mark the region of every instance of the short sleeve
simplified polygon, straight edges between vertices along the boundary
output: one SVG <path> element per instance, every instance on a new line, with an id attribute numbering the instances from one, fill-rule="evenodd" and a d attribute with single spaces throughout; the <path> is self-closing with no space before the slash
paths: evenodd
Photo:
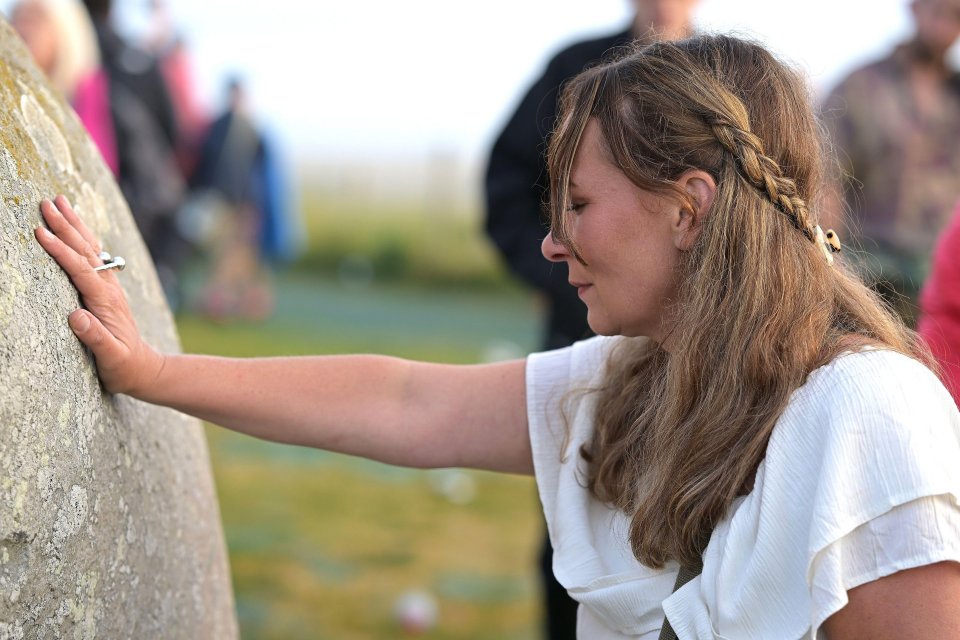
<path id="1" fill-rule="evenodd" d="M 670 593 L 677 571 L 675 562 L 663 570 L 644 567 L 633 555 L 629 542 L 629 519 L 627 515 L 596 499 L 585 483 L 586 464 L 579 449 L 591 441 L 594 429 L 597 394 L 592 392 L 602 385 L 607 361 L 614 346 L 640 338 L 600 338 L 580 342 L 566 349 L 531 356 L 527 365 L 528 415 L 536 481 L 553 549 L 553 570 L 557 579 L 580 604 L 577 626 L 578 637 L 599 640 L 655 637 L 663 622 L 662 599 Z"/>
<path id="2" fill-rule="evenodd" d="M 872 350 L 844 355 L 811 374 L 806 384 L 795 392 L 772 434 L 752 492 L 735 504 L 729 517 L 717 526 L 704 554 L 704 570 L 699 580 L 670 597 L 664 606 L 675 629 L 691 628 L 690 638 L 710 637 L 708 629 L 723 637 L 752 639 L 815 638 L 823 622 L 847 603 L 847 590 L 898 571 L 958 557 L 960 534 L 957 509 L 960 502 L 960 414 L 947 391 L 930 370 L 911 358 L 890 351 Z"/>
<path id="3" fill-rule="evenodd" d="M 895 572 L 946 559 L 960 559 L 960 529 L 956 525 L 960 494 L 960 418 L 952 398 L 932 372 L 917 361 L 892 352 L 876 351 L 841 358 L 816 386 L 820 397 L 834 407 L 833 415 L 825 415 L 822 456 L 817 485 L 812 496 L 807 578 L 811 596 L 811 632 L 847 603 L 846 590 Z"/>
<path id="4" fill-rule="evenodd" d="M 588 439 L 593 427 L 592 410 L 590 404 L 579 402 L 584 392 L 601 384 L 607 358 L 618 338 L 595 337 L 562 349 L 533 354 L 528 357 L 526 375 L 528 421 L 536 478 L 549 525 L 551 514 L 558 500 L 558 487 L 562 463 L 574 442 Z"/>
<path id="5" fill-rule="evenodd" d="M 815 634 L 821 623 L 847 603 L 846 590 L 898 571 L 946 559 L 959 559 L 960 530 L 957 526 L 957 506 L 960 502 L 960 417 L 950 395 L 929 369 L 913 359 L 887 351 L 871 351 L 841 358 L 812 383 L 799 408 L 821 420 L 821 430 L 814 438 L 797 433 L 773 444 L 777 458 L 787 463 L 791 448 L 798 441 L 816 442 L 810 471 L 816 471 L 817 481 L 805 501 L 810 507 L 807 547 L 807 578 L 811 604 L 811 635 Z"/>
<path id="6" fill-rule="evenodd" d="M 811 590 L 816 609 L 815 626 L 819 627 L 828 617 L 846 605 L 848 590 L 900 571 L 945 561 L 960 561 L 960 505 L 953 494 L 922 497 L 894 507 L 885 513 L 861 525 L 820 552 L 813 564 Z"/>

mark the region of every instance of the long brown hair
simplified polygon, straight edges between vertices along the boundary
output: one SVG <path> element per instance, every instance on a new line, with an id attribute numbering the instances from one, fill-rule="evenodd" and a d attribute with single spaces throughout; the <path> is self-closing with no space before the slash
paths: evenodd
<path id="1" fill-rule="evenodd" d="M 629 348 L 612 359 L 598 398 L 594 439 L 580 451 L 589 462 L 588 486 L 598 498 L 633 514 L 629 538 L 636 558 L 654 568 L 673 558 L 691 565 L 700 555 L 715 525 L 724 517 L 735 497 L 749 492 L 775 422 L 810 372 L 845 351 L 867 343 L 922 357 L 923 352 L 913 333 L 838 259 L 831 267 L 816 239 L 817 212 L 823 188 L 822 139 L 805 81 L 760 46 L 731 36 L 699 36 L 684 41 L 655 43 L 578 75 L 564 90 L 560 117 L 549 147 L 552 234 L 580 258 L 568 234 L 566 213 L 571 166 L 588 120 L 598 123 L 609 160 L 640 188 L 677 197 L 682 206 L 693 206 L 675 182 L 686 170 L 708 171 L 718 188 L 695 245 L 680 262 L 678 298 L 669 315 L 670 353 L 651 342 Z"/>

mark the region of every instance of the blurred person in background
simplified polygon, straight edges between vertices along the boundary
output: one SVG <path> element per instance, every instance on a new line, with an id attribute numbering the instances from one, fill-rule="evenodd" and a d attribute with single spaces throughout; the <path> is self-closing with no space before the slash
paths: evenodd
<path id="1" fill-rule="evenodd" d="M 938 242 L 933 255 L 930 273 L 921 290 L 919 300 L 920 312 L 916 328 L 941 366 L 941 378 L 955 400 L 960 404 L 960 201 L 951 220 Z"/>
<path id="2" fill-rule="evenodd" d="M 175 153 L 183 175 L 189 177 L 194 171 L 201 142 L 210 120 L 209 115 L 201 103 L 197 92 L 191 53 L 185 38 L 178 30 L 177 23 L 168 3 L 163 0 L 151 0 L 148 4 L 150 27 L 142 40 L 144 48 L 157 59 L 169 92 L 176 123 Z"/>
<path id="3" fill-rule="evenodd" d="M 163 58 L 163 53 L 176 38 L 177 28 L 177 21 L 169 3 L 165 0 L 146 0 L 144 4 L 148 16 L 146 28 L 139 40 L 142 47 L 159 58 Z"/>
<path id="4" fill-rule="evenodd" d="M 245 86 L 239 78 L 231 78 L 227 87 L 227 107 L 211 124 L 202 143 L 191 186 L 196 195 L 193 206 L 207 209 L 200 214 L 214 218 L 211 274 L 197 301 L 198 311 L 212 319 L 223 320 L 238 318 L 257 321 L 266 319 L 273 311 L 274 301 L 269 263 L 289 260 L 292 250 L 291 226 L 279 163 L 264 133 L 259 129 L 250 112 Z"/>
<path id="5" fill-rule="evenodd" d="M 960 0 L 913 0 L 909 6 L 915 29 L 913 35 L 885 57 L 853 71 L 830 92 L 823 105 L 824 120 L 832 136 L 843 175 L 841 196 L 834 198 L 832 218 L 839 219 L 848 212 L 850 233 L 867 255 L 863 257 L 868 277 L 910 325 L 915 317 L 918 292 L 928 272 L 930 255 L 936 239 L 950 219 L 960 188 L 960 76 L 947 65 L 947 53 L 960 34 Z"/>
<path id="6" fill-rule="evenodd" d="M 14 5 L 10 12 L 10 23 L 25 42 L 34 60 L 56 91 L 71 104 L 100 152 L 105 162 L 116 177 L 119 170 L 115 137 L 110 111 L 108 78 L 100 63 L 100 56 L 95 32 L 88 15 L 78 0 L 24 0 Z"/>
<path id="7" fill-rule="evenodd" d="M 179 308 L 182 295 L 179 271 L 191 248 L 177 230 L 175 222 L 176 215 L 184 200 L 186 185 L 174 154 L 177 137 L 177 125 L 171 97 L 157 59 L 146 51 L 129 43 L 116 31 L 111 21 L 112 0 L 83 0 L 96 30 L 103 66 L 108 77 L 111 112 L 118 158 L 118 182 L 151 255 L 170 307 L 175 311 Z"/>
<path id="8" fill-rule="evenodd" d="M 577 290 L 569 285 L 566 265 L 549 263 L 542 255 L 540 245 L 547 232 L 544 205 L 549 188 L 545 154 L 548 136 L 553 130 L 558 111 L 557 102 L 561 85 L 587 67 L 599 62 L 607 55 L 636 41 L 646 42 L 680 38 L 693 34 L 692 19 L 697 0 L 631 0 L 633 15 L 631 22 L 623 30 L 601 37 L 574 43 L 555 55 L 539 78 L 532 84 L 493 144 L 485 174 L 486 231 L 504 258 L 512 273 L 540 293 L 546 305 L 546 334 L 542 344 L 544 349 L 563 348 L 589 335 L 586 308 L 577 295 Z M 575 638 L 576 603 L 554 577 L 552 565 L 554 553 L 545 534 L 539 561 L 546 617 L 545 637 L 555 640 Z"/>
<path id="9" fill-rule="evenodd" d="M 190 50 L 184 38 L 176 34 L 168 45 L 159 53 L 161 69 L 169 89 L 178 125 L 175 149 L 177 160 L 183 174 L 190 177 L 195 169 L 201 144 L 210 120 L 207 112 L 202 105 L 197 94 L 192 61 Z"/>

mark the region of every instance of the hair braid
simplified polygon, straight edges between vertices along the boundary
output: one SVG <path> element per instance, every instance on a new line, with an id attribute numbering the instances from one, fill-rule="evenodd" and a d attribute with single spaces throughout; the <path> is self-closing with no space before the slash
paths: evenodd
<path id="1" fill-rule="evenodd" d="M 777 208 L 788 216 L 797 229 L 801 230 L 811 241 L 815 241 L 816 235 L 813 225 L 811 225 L 805 200 L 798 195 L 796 184 L 792 179 L 784 176 L 778 163 L 765 154 L 762 141 L 756 134 L 721 117 L 715 117 L 707 121 L 719 143 L 736 159 L 741 174 L 750 184 L 765 194 Z"/>

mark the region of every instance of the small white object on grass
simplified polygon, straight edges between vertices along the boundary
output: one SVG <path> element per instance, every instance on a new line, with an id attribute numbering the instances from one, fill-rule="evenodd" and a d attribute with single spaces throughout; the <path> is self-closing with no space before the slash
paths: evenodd
<path id="1" fill-rule="evenodd" d="M 436 599 L 428 592 L 421 590 L 410 590 L 403 593 L 396 601 L 394 607 L 394 614 L 395 618 L 404 632 L 411 635 L 417 635 L 430 630 L 437 624 L 439 609 Z"/>
<path id="2" fill-rule="evenodd" d="M 433 472 L 431 476 L 431 484 L 434 490 L 452 503 L 458 505 L 467 505 L 475 499 L 478 491 L 476 481 L 468 472 L 458 469 L 444 469 Z"/>

